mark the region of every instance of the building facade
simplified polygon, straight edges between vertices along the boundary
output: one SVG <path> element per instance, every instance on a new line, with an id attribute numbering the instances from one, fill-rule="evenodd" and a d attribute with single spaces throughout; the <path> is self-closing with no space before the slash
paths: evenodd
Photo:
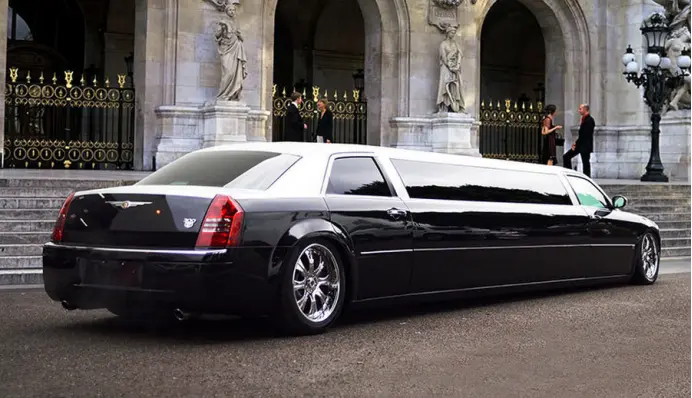
<path id="1" fill-rule="evenodd" d="M 577 137 L 579 103 L 589 103 L 597 124 L 591 175 L 597 178 L 637 179 L 643 174 L 650 152 L 650 115 L 640 90 L 623 78 L 622 55 L 629 44 L 640 57 L 644 43 L 639 29 L 643 19 L 668 1 L 634 0 L 91 0 L 0 0 L 0 23 L 7 23 L 7 36 L 0 39 L 0 75 L 8 82 L 1 108 L 5 121 L 3 128 L 4 167 L 157 169 L 191 150 L 224 143 L 281 140 L 283 110 L 292 91 L 305 93 L 304 113 L 311 127 L 314 102 L 326 94 L 336 115 L 338 141 L 533 161 L 541 144 L 535 130 L 544 105 L 557 105 L 557 123 L 564 125 L 565 148 Z M 671 180 L 689 181 L 690 155 L 689 95 L 678 110 L 668 110 L 661 121 L 661 157 Z M 689 27 L 689 1 L 675 0 L 682 10 L 687 5 Z"/>

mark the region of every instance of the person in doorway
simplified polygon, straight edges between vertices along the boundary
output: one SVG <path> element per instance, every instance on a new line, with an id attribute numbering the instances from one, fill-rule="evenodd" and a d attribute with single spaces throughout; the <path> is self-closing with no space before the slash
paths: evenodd
<path id="1" fill-rule="evenodd" d="M 554 118 L 557 112 L 556 105 L 550 104 L 545 107 L 545 115 L 542 121 L 542 125 L 541 132 L 543 139 L 542 163 L 549 165 L 557 165 L 556 150 L 556 146 L 557 136 L 556 131 L 562 129 L 561 125 L 554 126 Z"/>
<path id="2" fill-rule="evenodd" d="M 332 111 L 328 107 L 328 101 L 326 98 L 322 98 L 317 102 L 317 106 L 319 111 L 319 117 L 317 126 L 316 137 L 317 142 L 324 143 L 332 143 L 333 139 L 333 115 Z"/>
<path id="3" fill-rule="evenodd" d="M 300 142 L 304 141 L 304 136 L 303 134 L 307 127 L 300 113 L 299 107 L 302 102 L 302 95 L 296 91 L 291 96 L 291 102 L 288 106 L 287 111 L 284 138 L 287 141 L 295 141 Z"/>
<path id="4" fill-rule="evenodd" d="M 572 145 L 571 149 L 564 154 L 563 159 L 565 168 L 572 169 L 571 161 L 577 154 L 581 155 L 583 167 L 583 173 L 589 177 L 591 176 L 590 161 L 590 156 L 593 151 L 593 135 L 595 127 L 595 122 L 593 118 L 590 114 L 590 108 L 588 104 L 581 104 L 578 110 L 580 115 L 582 116 L 577 140 Z"/>

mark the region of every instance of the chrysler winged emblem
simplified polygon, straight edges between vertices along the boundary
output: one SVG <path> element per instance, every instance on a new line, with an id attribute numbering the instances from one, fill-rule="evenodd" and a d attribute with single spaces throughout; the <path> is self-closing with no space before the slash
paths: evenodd
<path id="1" fill-rule="evenodd" d="M 129 208 L 134 207 L 151 204 L 153 202 L 144 202 L 122 201 L 108 201 L 105 203 L 107 203 L 111 205 L 116 208 L 127 209 Z"/>
<path id="2" fill-rule="evenodd" d="M 183 226 L 188 229 L 192 228 L 194 225 L 196 221 L 196 219 L 192 218 L 184 218 L 183 222 Z"/>

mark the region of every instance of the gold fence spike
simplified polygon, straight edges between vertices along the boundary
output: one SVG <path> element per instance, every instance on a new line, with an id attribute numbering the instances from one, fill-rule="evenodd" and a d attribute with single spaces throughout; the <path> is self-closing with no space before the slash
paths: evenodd
<path id="1" fill-rule="evenodd" d="M 530 103 L 529 109 L 532 113 L 533 109 L 533 103 Z"/>
<path id="2" fill-rule="evenodd" d="M 343 98 L 344 101 L 348 101 L 347 91 L 344 91 Z"/>
<path id="3" fill-rule="evenodd" d="M 486 101 L 482 100 L 481 105 L 481 109 L 484 109 L 485 107 L 485 102 Z"/>
<path id="4" fill-rule="evenodd" d="M 521 106 L 523 112 L 524 110 L 525 112 L 526 107 L 525 106 L 525 102 L 522 102 L 522 108 Z"/>
<path id="5" fill-rule="evenodd" d="M 12 83 L 16 83 L 18 78 L 18 68 L 14 67 L 10 68 L 10 76 Z"/>
<path id="6" fill-rule="evenodd" d="M 83 87 L 86 83 L 85 77 L 83 72 L 80 80 L 81 87 L 82 85 Z"/>
<path id="7" fill-rule="evenodd" d="M 273 84 L 272 89 L 272 97 L 275 97 L 276 95 L 277 88 L 277 84 Z"/>
<path id="8" fill-rule="evenodd" d="M 68 89 L 72 88 L 73 75 L 73 71 L 65 71 L 64 74 L 65 75 L 66 87 Z"/>
<path id="9" fill-rule="evenodd" d="M 518 105 L 516 100 L 515 99 L 514 106 L 514 110 L 517 111 L 518 109 Z"/>
<path id="10" fill-rule="evenodd" d="M 122 74 L 118 74 L 118 84 L 120 89 L 124 88 L 126 81 L 126 75 Z"/>
<path id="11" fill-rule="evenodd" d="M 306 92 L 306 88 L 304 88 L 302 93 L 302 97 L 305 98 L 307 94 Z"/>
<path id="12" fill-rule="evenodd" d="M 489 102 L 489 109 L 492 110 L 494 106 L 493 103 L 492 99 L 490 99 Z"/>
<path id="13" fill-rule="evenodd" d="M 497 102 L 497 109 L 500 110 L 501 110 L 501 104 L 499 100 Z"/>
<path id="14" fill-rule="evenodd" d="M 43 70 L 40 75 L 39 80 L 40 84 L 44 85 L 43 84 L 45 79 L 44 80 L 44 75 Z"/>
<path id="15" fill-rule="evenodd" d="M 93 86 L 95 87 L 99 86 L 98 85 L 97 77 L 95 75 L 94 78 L 92 82 Z"/>
<path id="16" fill-rule="evenodd" d="M 106 88 L 110 88 L 110 82 L 109 77 L 106 77 L 105 82 L 105 84 L 104 82 Z"/>
<path id="17" fill-rule="evenodd" d="M 328 99 L 329 95 L 328 97 L 328 91 L 329 90 L 325 89 L 324 95 L 325 96 L 323 97 Z"/>
<path id="18" fill-rule="evenodd" d="M 286 97 L 286 88 L 284 87 L 282 91 L 282 96 L 285 97 Z"/>
<path id="19" fill-rule="evenodd" d="M 31 82 L 31 73 L 29 70 L 27 73 L 26 80 L 27 84 L 30 84 Z"/>
<path id="20" fill-rule="evenodd" d="M 334 91 L 334 95 L 333 97 L 334 101 L 338 101 L 338 95 L 337 90 Z"/>
<path id="21" fill-rule="evenodd" d="M 57 83 L 57 74 L 54 72 L 52 80 L 53 85 L 56 85 Z"/>

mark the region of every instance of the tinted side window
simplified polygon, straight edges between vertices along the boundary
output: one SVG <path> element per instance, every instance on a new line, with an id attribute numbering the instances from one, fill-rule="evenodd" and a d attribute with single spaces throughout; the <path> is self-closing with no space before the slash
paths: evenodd
<path id="1" fill-rule="evenodd" d="M 568 205 L 572 204 L 568 194 L 558 176 L 554 175 L 448 164 L 392 159 L 393 163 L 401 177 L 411 198 L 474 201 Z"/>
<path id="2" fill-rule="evenodd" d="M 600 208 L 608 208 L 608 199 L 590 182 L 582 178 L 568 176 L 568 181 L 574 190 L 581 205 L 586 206 Z"/>
<path id="3" fill-rule="evenodd" d="M 335 194 L 356 195 L 381 196 L 392 196 L 390 189 L 377 165 L 373 159 L 369 157 L 349 157 L 335 159 L 332 166 L 327 193 Z"/>

